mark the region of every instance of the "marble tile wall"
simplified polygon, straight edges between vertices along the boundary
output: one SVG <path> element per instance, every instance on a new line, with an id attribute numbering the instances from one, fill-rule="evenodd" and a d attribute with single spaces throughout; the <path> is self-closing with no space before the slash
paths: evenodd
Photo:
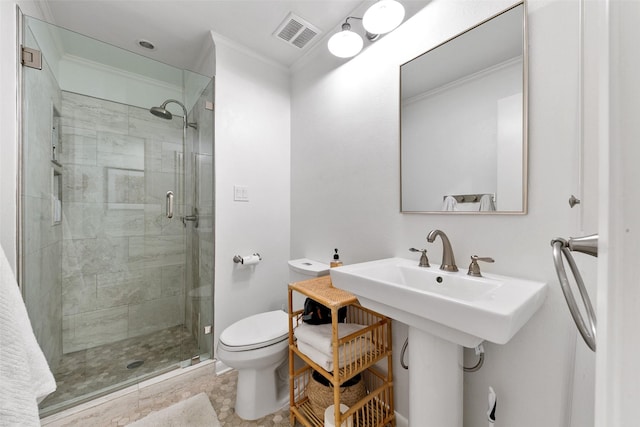
<path id="1" fill-rule="evenodd" d="M 24 68 L 24 98 L 23 181 L 21 190 L 23 239 L 21 248 L 23 259 L 23 274 L 21 282 L 25 303 L 36 338 L 51 368 L 55 369 L 62 354 L 62 271 L 61 267 L 62 241 L 62 232 L 60 224 L 53 221 L 53 173 L 55 166 L 52 162 L 52 134 L 53 118 L 61 108 L 61 95 L 58 84 L 47 61 L 44 57 L 42 70 Z M 28 29 L 25 35 L 25 45 L 34 48 L 39 47 Z"/>
<path id="2" fill-rule="evenodd" d="M 167 328 L 184 322 L 185 232 L 178 214 L 170 221 L 164 214 L 165 193 L 169 190 L 174 191 L 181 206 L 182 181 L 177 174 L 181 172 L 182 140 L 182 119 L 163 120 L 151 115 L 148 110 L 63 91 L 61 105 L 61 145 L 58 157 L 63 164 L 62 285 L 63 341 L 64 354 Z"/>

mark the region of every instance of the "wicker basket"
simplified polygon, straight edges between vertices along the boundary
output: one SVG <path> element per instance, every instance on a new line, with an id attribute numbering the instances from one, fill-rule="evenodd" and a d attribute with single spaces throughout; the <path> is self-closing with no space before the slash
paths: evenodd
<path id="1" fill-rule="evenodd" d="M 330 382 L 320 374 L 314 371 L 312 375 L 306 390 L 313 413 L 321 420 L 324 421 L 324 412 L 329 406 L 334 404 L 334 399 L 333 388 Z M 361 379 L 361 375 L 359 374 L 342 384 L 340 396 L 340 402 L 350 407 L 356 404 L 367 394 L 364 382 Z"/>

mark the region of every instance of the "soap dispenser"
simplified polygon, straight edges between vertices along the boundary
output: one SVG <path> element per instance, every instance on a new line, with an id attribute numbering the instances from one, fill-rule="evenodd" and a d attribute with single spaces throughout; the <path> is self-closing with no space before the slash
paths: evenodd
<path id="1" fill-rule="evenodd" d="M 340 261 L 337 247 L 336 249 L 334 249 L 335 252 L 333 256 L 333 260 L 330 263 L 330 267 L 338 267 L 343 265 L 342 261 Z"/>

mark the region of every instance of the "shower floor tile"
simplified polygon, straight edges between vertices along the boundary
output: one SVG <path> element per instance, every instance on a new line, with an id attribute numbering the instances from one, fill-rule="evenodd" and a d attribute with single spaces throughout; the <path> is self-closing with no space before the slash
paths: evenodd
<path id="1" fill-rule="evenodd" d="M 63 355 L 58 367 L 54 372 L 57 385 L 57 391 L 46 398 L 40 405 L 41 414 L 49 414 L 122 387 L 133 384 L 167 370 L 177 367 L 180 361 L 185 360 L 198 353 L 198 346 L 191 333 L 182 326 L 176 326 L 161 331 Z M 131 369 L 126 367 L 135 361 L 144 361 L 139 367 Z"/>

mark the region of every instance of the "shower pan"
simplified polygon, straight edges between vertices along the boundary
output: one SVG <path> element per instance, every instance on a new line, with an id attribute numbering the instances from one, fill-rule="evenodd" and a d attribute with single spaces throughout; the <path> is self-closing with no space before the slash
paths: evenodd
<path id="1" fill-rule="evenodd" d="M 58 390 L 40 404 L 41 415 L 47 415 L 167 371 L 209 358 L 212 353 L 213 301 L 213 111 L 207 107 L 213 100 L 213 78 L 178 69 L 26 16 L 22 26 L 22 44 L 42 53 L 42 69 L 22 67 L 22 131 L 19 218 L 20 227 L 19 280 L 34 332 L 58 383 Z M 172 192 L 174 216 L 165 215 L 166 193 Z M 129 70 L 120 64 L 132 64 Z"/>

